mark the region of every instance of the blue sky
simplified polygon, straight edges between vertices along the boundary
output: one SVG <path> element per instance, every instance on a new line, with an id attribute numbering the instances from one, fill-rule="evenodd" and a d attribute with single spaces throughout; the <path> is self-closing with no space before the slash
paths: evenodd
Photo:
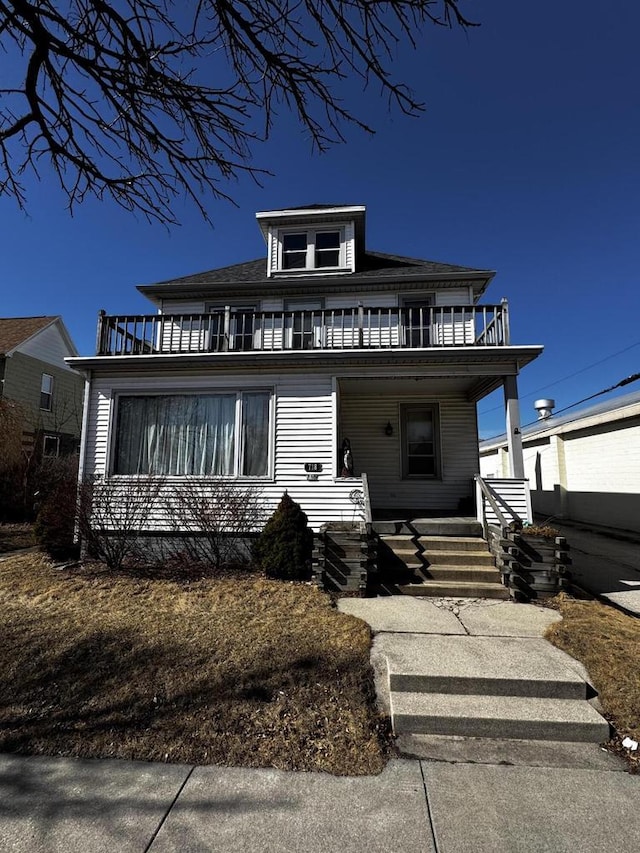
<path id="1" fill-rule="evenodd" d="M 259 257 L 265 248 L 254 218 L 255 211 L 318 201 L 367 204 L 368 248 L 497 270 L 486 300 L 510 299 L 513 343 L 545 344 L 545 354 L 519 377 L 523 424 L 535 419 L 532 401 L 539 396 L 554 396 L 560 409 L 640 370 L 640 293 L 638 267 L 640 224 L 640 96 L 637 34 L 640 29 L 640 4 L 615 0 L 605 5 L 589 0 L 519 4 L 509 0 L 484 0 L 467 4 L 483 26 L 466 34 L 428 28 L 417 52 L 402 49 L 395 64 L 396 75 L 410 82 L 428 109 L 418 120 L 388 113 L 377 92 L 350 87 L 345 96 L 378 131 L 373 138 L 347 128 L 347 144 L 316 156 L 291 116 L 281 112 L 272 141 L 254 149 L 255 163 L 274 172 L 260 187 L 247 178 L 228 187 L 239 207 L 213 202 L 208 206 L 215 228 L 204 223 L 192 207 L 176 205 L 183 226 L 169 230 L 137 219 L 111 204 L 87 201 L 70 218 L 49 174 L 29 186 L 28 212 L 20 212 L 10 199 L 0 198 L 0 315 L 62 314 L 81 354 L 93 353 L 96 312 L 103 307 L 110 313 L 145 312 L 152 308 L 134 286 Z M 486 437 L 504 430 L 500 396 L 493 395 L 479 404 L 481 434 Z"/>

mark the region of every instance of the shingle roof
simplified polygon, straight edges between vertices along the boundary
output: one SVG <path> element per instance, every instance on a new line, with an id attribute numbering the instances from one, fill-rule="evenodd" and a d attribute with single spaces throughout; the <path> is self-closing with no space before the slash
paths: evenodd
<path id="1" fill-rule="evenodd" d="M 56 316 L 37 316 L 35 317 L 0 318 L 0 354 L 4 354 L 10 351 L 39 331 L 47 326 L 57 318 Z"/>
<path id="2" fill-rule="evenodd" d="M 492 272 L 468 267 L 377 252 L 366 251 L 361 258 L 358 271 L 349 275 L 349 280 L 392 277 L 413 276 L 423 273 L 431 276 L 439 274 L 468 273 L 490 276 Z M 142 286 L 143 291 L 157 286 L 174 284 L 181 285 L 231 284 L 247 282 L 259 283 L 269 281 L 266 274 L 267 264 L 266 258 L 258 259 L 160 282 L 153 285 Z"/>

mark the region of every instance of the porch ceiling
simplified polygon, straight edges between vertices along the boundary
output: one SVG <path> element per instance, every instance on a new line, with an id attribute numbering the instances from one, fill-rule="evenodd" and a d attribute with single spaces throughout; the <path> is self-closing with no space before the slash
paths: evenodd
<path id="1" fill-rule="evenodd" d="M 447 377 L 431 376 L 397 376 L 392 378 L 386 377 L 343 377 L 339 379 L 339 385 L 342 393 L 350 396 L 378 394 L 383 395 L 413 395 L 433 397 L 448 395 L 456 395 L 463 396 L 472 401 L 476 401 L 502 385 L 502 376 L 455 376 Z"/>

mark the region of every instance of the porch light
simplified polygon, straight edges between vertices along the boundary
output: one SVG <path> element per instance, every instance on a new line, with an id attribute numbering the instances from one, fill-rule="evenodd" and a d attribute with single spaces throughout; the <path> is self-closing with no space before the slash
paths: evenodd
<path id="1" fill-rule="evenodd" d="M 390 421 L 388 421 L 387 424 L 384 429 L 385 435 L 389 437 L 393 435 L 393 427 Z"/>

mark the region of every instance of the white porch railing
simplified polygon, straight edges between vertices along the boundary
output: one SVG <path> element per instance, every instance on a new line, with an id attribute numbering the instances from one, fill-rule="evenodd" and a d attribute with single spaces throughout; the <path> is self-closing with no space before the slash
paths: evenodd
<path id="1" fill-rule="evenodd" d="M 495 526 L 504 529 L 513 523 L 524 524 L 533 520 L 531 502 L 531 498 L 528 479 L 510 478 L 481 477 L 476 475 L 477 517 L 485 529 L 489 526 Z"/>

